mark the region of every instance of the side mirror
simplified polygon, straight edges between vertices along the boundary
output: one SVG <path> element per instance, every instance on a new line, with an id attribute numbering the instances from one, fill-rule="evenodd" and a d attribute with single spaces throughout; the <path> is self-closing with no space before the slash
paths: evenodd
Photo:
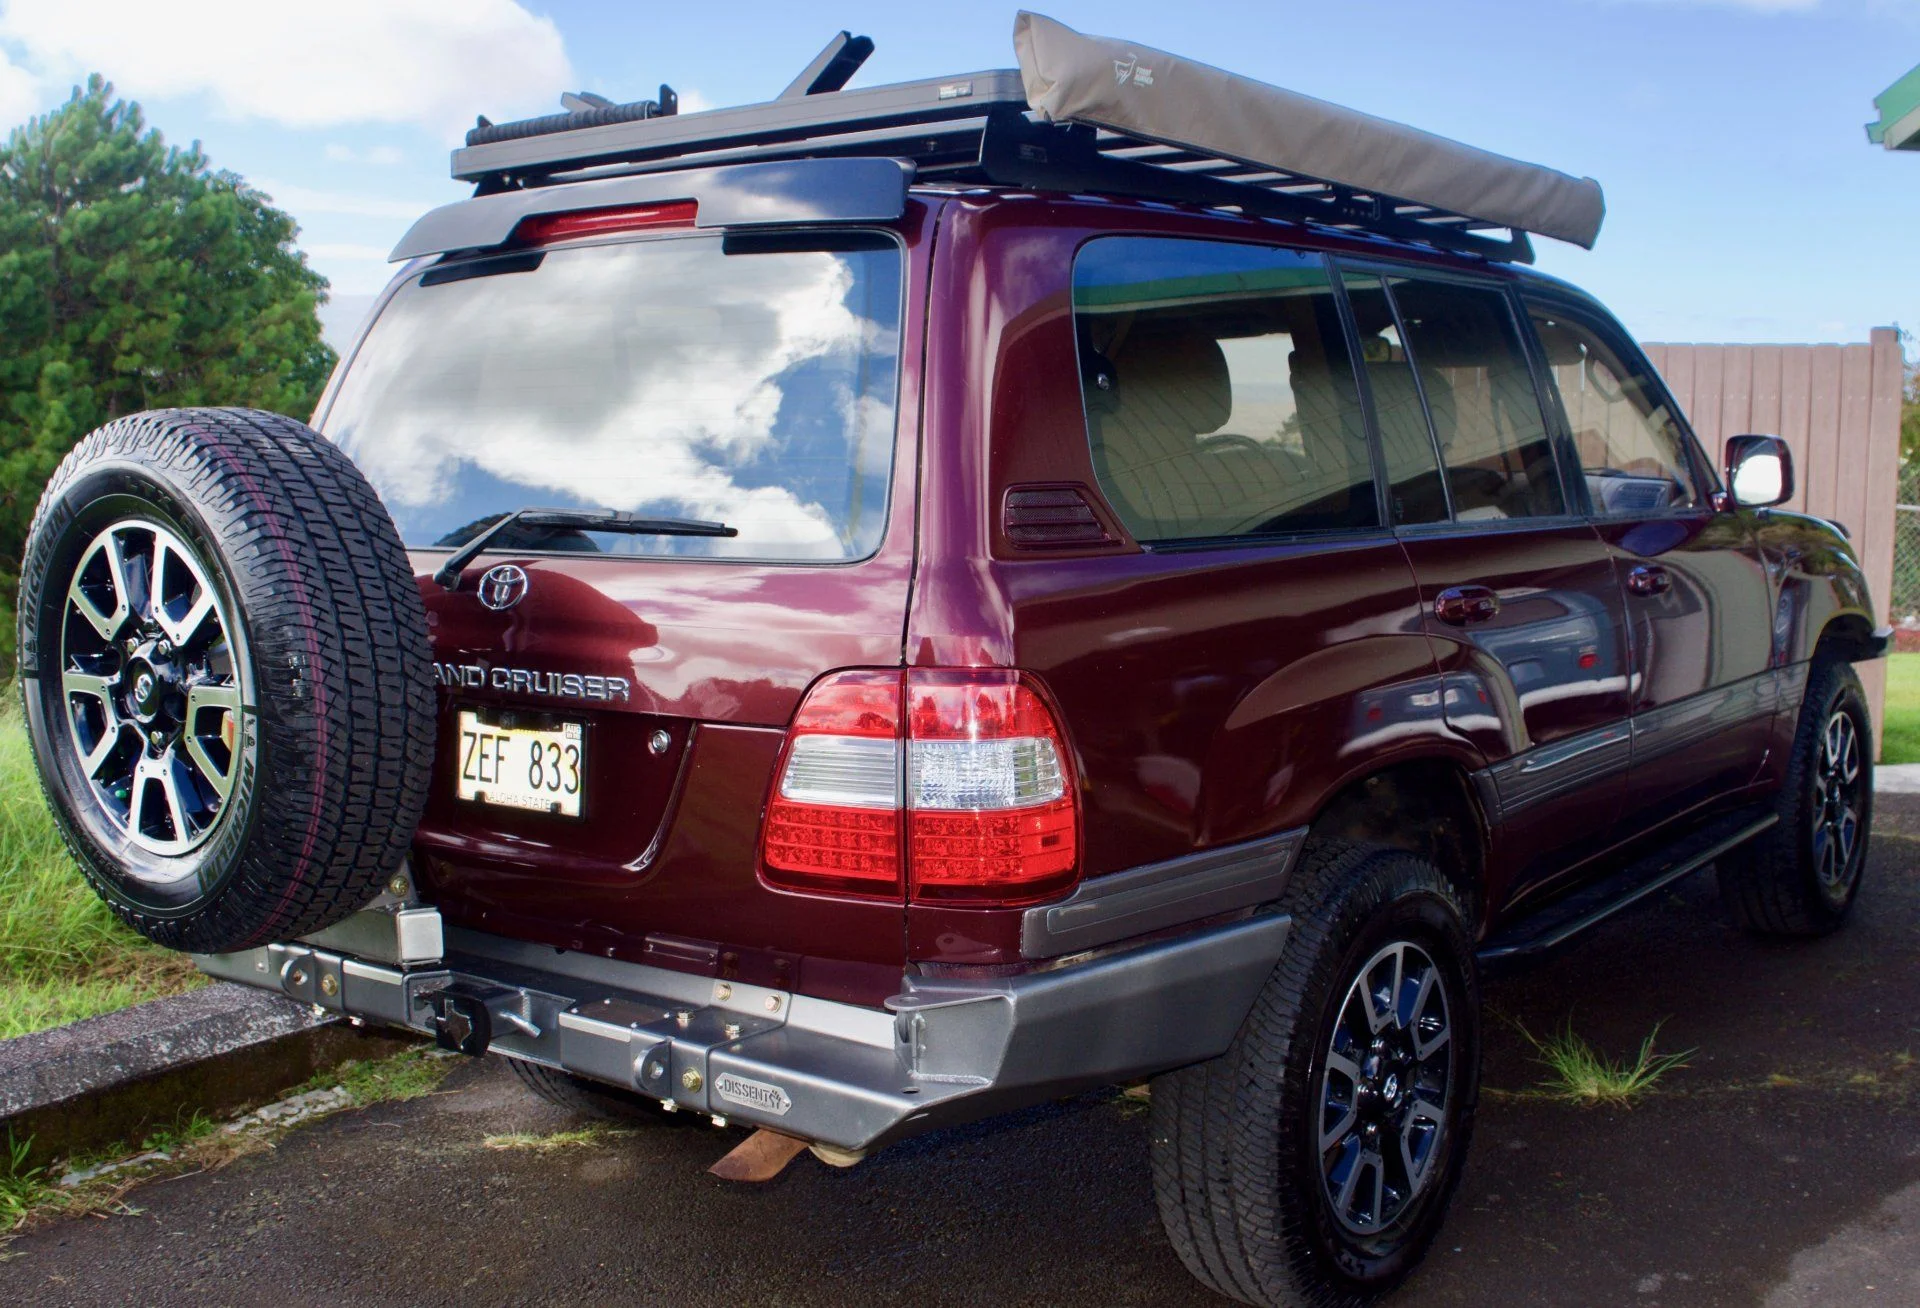
<path id="1" fill-rule="evenodd" d="M 1795 493 L 1791 454 L 1785 442 L 1777 436 L 1748 434 L 1731 437 L 1726 446 L 1726 480 L 1730 490 L 1730 508 L 1762 508 L 1782 504 Z"/>

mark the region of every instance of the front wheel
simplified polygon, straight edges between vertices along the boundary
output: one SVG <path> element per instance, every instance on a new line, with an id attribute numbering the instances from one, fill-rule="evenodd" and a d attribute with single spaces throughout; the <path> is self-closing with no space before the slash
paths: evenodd
<path id="1" fill-rule="evenodd" d="M 1327 843 L 1308 850 L 1285 902 L 1295 923 L 1281 959 L 1229 1053 L 1212 1063 L 1168 1074 L 1154 1083 L 1152 1135 L 1157 1199 L 1171 1240 L 1191 1270 L 1211 1287 L 1258 1305 L 1362 1304 L 1392 1289 L 1416 1267 L 1443 1220 L 1465 1156 L 1477 1100 L 1480 1052 L 1478 995 L 1471 942 L 1455 890 L 1433 865 L 1403 851 Z"/>
<path id="2" fill-rule="evenodd" d="M 1817 936 L 1836 929 L 1850 912 L 1864 872 L 1871 827 L 1873 791 L 1872 729 L 1864 692 L 1850 663 L 1819 658 L 1810 669 L 1785 781 L 1773 802 L 1777 824 L 1719 861 L 1718 874 L 1724 903 L 1737 924 L 1756 933 L 1781 936 Z"/>

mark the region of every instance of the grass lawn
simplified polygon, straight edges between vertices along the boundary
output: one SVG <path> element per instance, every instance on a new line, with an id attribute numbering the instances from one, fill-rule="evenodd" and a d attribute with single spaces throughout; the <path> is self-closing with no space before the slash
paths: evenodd
<path id="1" fill-rule="evenodd" d="M 184 955 L 158 949 L 119 924 L 86 884 L 64 848 L 45 805 L 29 751 L 16 689 L 0 686 L 0 1040 L 199 986 L 203 980 Z"/>
<path id="2" fill-rule="evenodd" d="M 1883 746 L 1881 762 L 1886 764 L 1920 763 L 1920 653 L 1894 653 L 1888 659 L 1886 700 L 1883 715 Z"/>

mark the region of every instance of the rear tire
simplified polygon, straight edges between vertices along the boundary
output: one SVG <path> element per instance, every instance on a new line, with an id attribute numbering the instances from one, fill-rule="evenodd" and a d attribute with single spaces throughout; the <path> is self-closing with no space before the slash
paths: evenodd
<path id="1" fill-rule="evenodd" d="M 1873 796 L 1873 770 L 1870 717 L 1861 684 L 1851 664 L 1822 657 L 1810 669 L 1785 781 L 1773 801 L 1777 824 L 1719 860 L 1718 877 L 1723 901 L 1736 924 L 1758 934 L 1788 937 L 1820 936 L 1842 925 L 1857 896 L 1870 840 Z"/>
<path id="2" fill-rule="evenodd" d="M 624 1093 L 615 1087 L 607 1086 L 558 1070 L 516 1058 L 508 1058 L 512 1071 L 525 1087 L 541 1098 L 573 1114 L 597 1120 L 630 1123 L 664 1122 L 666 1115 L 655 1101 L 635 1093 Z"/>
<path id="3" fill-rule="evenodd" d="M 223 953 L 308 934 L 363 908 L 401 864 L 426 801 L 434 747 L 434 695 L 424 611 L 408 556 L 374 490 L 338 448 L 296 420 L 240 409 L 183 409 L 134 414 L 91 433 L 65 458 L 44 492 L 27 542 L 19 610 L 22 695 L 38 774 L 64 837 L 88 881 L 123 921 L 153 942 L 180 950 Z"/>
<path id="4" fill-rule="evenodd" d="M 1479 1001 L 1471 941 L 1457 893 L 1440 871 L 1413 854 L 1383 848 L 1316 841 L 1307 851 L 1282 904 L 1295 924 L 1279 962 L 1230 1050 L 1218 1060 L 1155 1079 L 1151 1138 L 1156 1196 L 1170 1240 L 1190 1271 L 1215 1290 L 1258 1305 L 1360 1305 L 1389 1291 L 1413 1271 L 1437 1232 L 1460 1176 L 1479 1092 Z M 1371 998 L 1380 987 L 1395 992 L 1392 1005 Z"/>

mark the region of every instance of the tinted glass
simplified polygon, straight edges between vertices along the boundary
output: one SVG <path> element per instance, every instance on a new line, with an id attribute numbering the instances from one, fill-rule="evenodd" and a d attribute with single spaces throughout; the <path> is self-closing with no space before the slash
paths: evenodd
<path id="1" fill-rule="evenodd" d="M 902 255 L 891 239 L 861 236 L 794 243 L 704 236 L 570 247 L 498 262 L 512 271 L 444 280 L 446 269 L 407 283 L 382 312 L 344 379 L 323 426 L 375 483 L 410 546 L 457 545 L 505 512 L 525 506 L 615 508 L 648 514 L 721 520 L 739 529 L 734 540 L 509 528 L 509 548 L 829 561 L 865 557 L 882 537 L 893 446 Z"/>
<path id="2" fill-rule="evenodd" d="M 1341 321 L 1324 260 L 1281 250 L 1188 240 L 1116 237 L 1091 242 L 1076 260 L 1074 282 L 1085 400 L 1096 471 L 1103 492 L 1131 534 L 1149 542 L 1375 528 L 1378 515 L 1367 437 Z"/>
<path id="3" fill-rule="evenodd" d="M 1608 516 L 1627 516 L 1698 505 L 1700 501 L 1682 433 L 1669 410 L 1655 398 L 1658 392 L 1647 375 L 1595 329 L 1543 306 L 1533 306 L 1529 313 L 1548 365 L 1552 394 L 1566 418 L 1595 512 Z"/>
<path id="4" fill-rule="evenodd" d="M 1387 295 L 1379 276 L 1349 271 L 1344 278 L 1360 339 L 1362 357 L 1380 434 L 1389 491 L 1389 508 L 1396 525 L 1446 521 L 1449 511 L 1432 435 L 1417 383 Z"/>
<path id="5" fill-rule="evenodd" d="M 1395 277 L 1390 283 L 1442 459 L 1454 518 L 1466 521 L 1562 515 L 1567 508 L 1533 378 L 1507 298 L 1497 289 Z"/>

